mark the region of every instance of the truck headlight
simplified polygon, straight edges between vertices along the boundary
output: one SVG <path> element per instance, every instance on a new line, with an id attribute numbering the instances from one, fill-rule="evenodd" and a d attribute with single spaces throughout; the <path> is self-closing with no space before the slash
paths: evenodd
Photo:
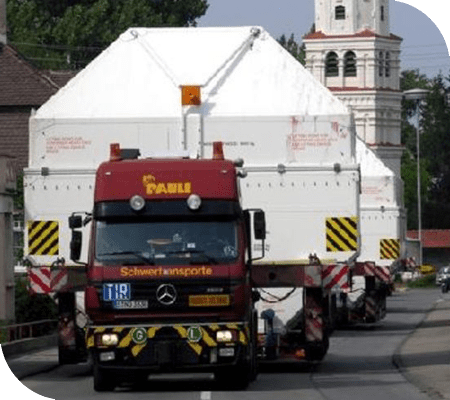
<path id="1" fill-rule="evenodd" d="M 236 335 L 234 331 L 230 330 L 224 330 L 222 331 L 218 331 L 216 334 L 216 341 L 222 343 L 232 342 L 235 341 L 236 337 Z"/>
<path id="2" fill-rule="evenodd" d="M 117 346 L 119 342 L 119 338 L 117 334 L 115 333 L 104 333 L 99 335 L 99 345 L 102 346 Z"/>

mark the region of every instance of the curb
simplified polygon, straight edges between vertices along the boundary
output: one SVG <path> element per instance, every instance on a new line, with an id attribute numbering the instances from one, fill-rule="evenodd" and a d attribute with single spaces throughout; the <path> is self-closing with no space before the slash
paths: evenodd
<path id="1" fill-rule="evenodd" d="M 438 392 L 435 391 L 420 379 L 417 378 L 410 373 L 404 363 L 402 357 L 402 350 L 407 341 L 412 337 L 417 330 L 421 328 L 428 317 L 432 312 L 436 310 L 438 303 L 436 300 L 431 308 L 431 309 L 426 312 L 423 318 L 416 326 L 402 341 L 398 346 L 395 351 L 392 357 L 392 363 L 399 371 L 404 377 L 407 381 L 419 389 L 423 393 L 424 393 L 432 399 L 435 400 L 442 400 L 442 395 Z"/>
<path id="2" fill-rule="evenodd" d="M 8 359 L 12 357 L 27 353 L 34 350 L 37 350 L 48 347 L 57 346 L 58 342 L 58 337 L 57 333 L 52 335 L 39 337 L 37 338 L 29 338 L 9 343 L 2 344 L 1 346 L 5 359 Z"/>

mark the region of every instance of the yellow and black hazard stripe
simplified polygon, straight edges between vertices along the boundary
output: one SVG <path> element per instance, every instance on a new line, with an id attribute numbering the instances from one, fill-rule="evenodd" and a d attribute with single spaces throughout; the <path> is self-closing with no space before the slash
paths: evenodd
<path id="1" fill-rule="evenodd" d="M 91 327 L 86 330 L 86 345 L 88 349 L 96 346 L 95 341 L 95 335 L 102 333 L 117 333 L 119 337 L 119 341 L 117 347 L 119 349 L 126 349 L 131 353 L 133 357 L 138 357 L 141 352 L 153 341 L 158 341 L 158 334 L 163 331 L 166 336 L 168 329 L 177 335 L 174 335 L 187 344 L 197 356 L 200 356 L 206 348 L 218 347 L 215 333 L 219 330 L 234 330 L 237 334 L 237 341 L 243 345 L 247 345 L 249 341 L 249 329 L 245 324 L 234 324 L 189 325 L 158 326 L 148 327 Z M 144 340 L 137 342 L 134 334 L 137 329 L 146 331 L 146 336 Z M 198 340 L 189 340 L 189 333 L 191 328 L 195 328 L 199 330 L 199 335 Z"/>
<path id="2" fill-rule="evenodd" d="M 398 239 L 381 239 L 380 242 L 380 259 L 389 260 L 394 260 L 400 257 L 400 240 Z"/>
<path id="3" fill-rule="evenodd" d="M 334 217 L 326 219 L 326 246 L 327 252 L 337 252 L 356 251 L 358 247 L 358 221 L 357 217 Z"/>
<path id="4" fill-rule="evenodd" d="M 28 221 L 28 255 L 59 255 L 59 221 Z"/>

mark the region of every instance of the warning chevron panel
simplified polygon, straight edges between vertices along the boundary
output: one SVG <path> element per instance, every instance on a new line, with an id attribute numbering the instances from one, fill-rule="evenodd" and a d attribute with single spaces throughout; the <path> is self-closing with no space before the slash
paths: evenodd
<path id="1" fill-rule="evenodd" d="M 59 221 L 28 221 L 28 255 L 59 255 Z"/>
<path id="2" fill-rule="evenodd" d="M 335 217 L 326 219 L 326 246 L 328 252 L 335 252 L 356 251 L 358 247 L 358 228 L 357 217 Z"/>
<path id="3" fill-rule="evenodd" d="M 381 239 L 380 242 L 380 259 L 391 260 L 392 260 L 396 259 L 400 257 L 400 240 L 398 239 Z"/>

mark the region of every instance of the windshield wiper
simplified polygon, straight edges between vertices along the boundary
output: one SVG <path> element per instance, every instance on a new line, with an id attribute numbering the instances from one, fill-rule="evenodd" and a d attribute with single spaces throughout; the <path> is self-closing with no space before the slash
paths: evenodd
<path id="1" fill-rule="evenodd" d="M 171 255 L 183 254 L 188 255 L 195 255 L 204 256 L 204 257 L 208 263 L 214 264 L 218 264 L 218 260 L 208 254 L 204 251 L 203 250 L 187 249 L 189 250 L 169 251 L 164 254 Z M 191 256 L 190 259 L 190 264 L 202 263 L 205 262 L 198 258 L 194 260 Z"/>
<path id="2" fill-rule="evenodd" d="M 106 256 L 125 255 L 130 255 L 134 256 L 142 261 L 147 264 L 153 265 L 154 264 L 154 260 L 147 257 L 141 252 L 133 251 L 116 251 L 118 252 L 103 253 L 98 255 L 98 257 Z"/>

